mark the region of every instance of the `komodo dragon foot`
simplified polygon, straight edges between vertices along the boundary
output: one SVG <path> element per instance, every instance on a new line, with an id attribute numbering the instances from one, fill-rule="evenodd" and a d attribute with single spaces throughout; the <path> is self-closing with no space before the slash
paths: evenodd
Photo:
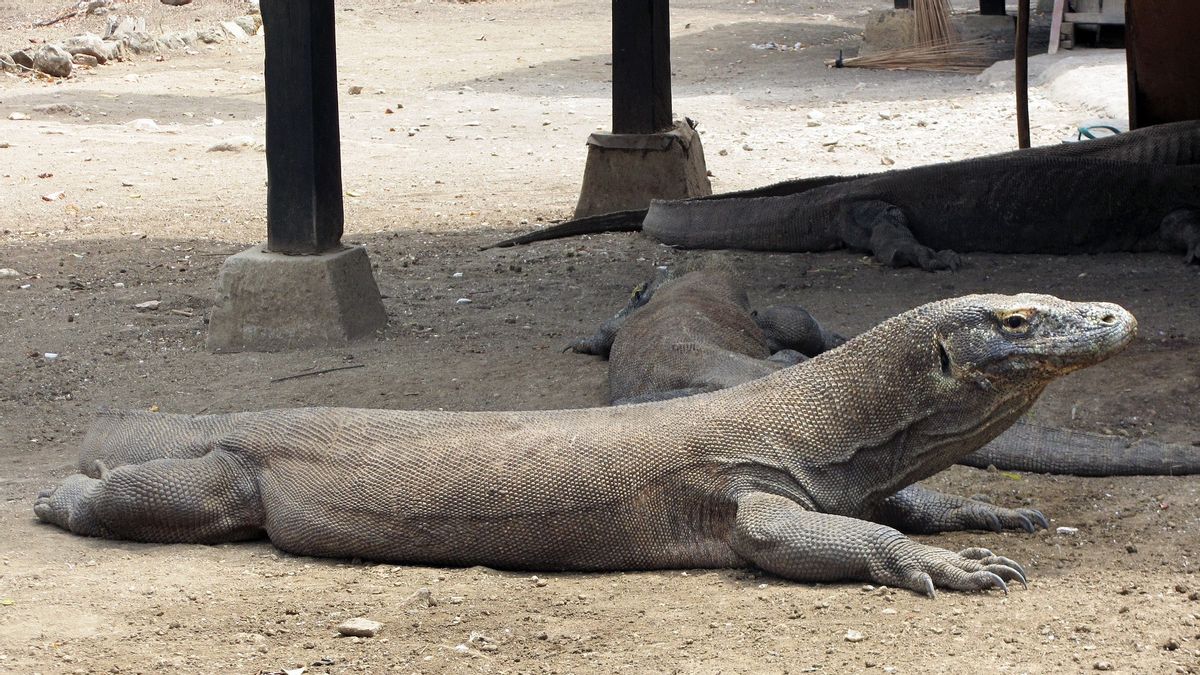
<path id="1" fill-rule="evenodd" d="M 56 488 L 40 492 L 34 506 L 35 515 L 44 522 L 56 525 L 73 533 L 90 536 L 106 536 L 106 532 L 96 521 L 88 506 L 91 502 L 91 497 L 99 488 L 101 480 L 80 474 L 74 474 L 65 479 L 63 483 Z"/>
<path id="2" fill-rule="evenodd" d="M 997 532 L 1010 529 L 1019 529 L 1031 534 L 1038 529 L 1048 529 L 1049 523 L 1041 512 L 1033 509 L 1009 509 L 984 502 L 941 493 L 914 484 L 887 498 L 879 507 L 875 520 L 909 533 L 926 534 L 941 532 L 969 530 L 989 530 Z"/>
<path id="3" fill-rule="evenodd" d="M 760 568 L 785 578 L 804 581 L 815 581 L 839 578 L 855 578 L 913 590 L 933 597 L 937 586 L 962 591 L 999 589 L 1007 593 L 1009 581 L 1027 582 L 1024 569 L 1016 562 L 981 548 L 970 548 L 957 553 L 916 542 L 893 528 L 859 519 L 807 510 L 795 502 L 780 496 L 757 492 L 739 497 L 733 546 L 736 552 Z"/>

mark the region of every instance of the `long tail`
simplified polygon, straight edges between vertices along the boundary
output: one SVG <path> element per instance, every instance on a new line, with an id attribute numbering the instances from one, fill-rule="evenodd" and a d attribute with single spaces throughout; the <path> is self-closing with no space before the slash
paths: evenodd
<path id="1" fill-rule="evenodd" d="M 546 240 L 589 234 L 620 231 L 640 231 L 648 209 L 640 209 L 600 214 L 567 221 L 545 228 L 507 239 L 485 247 L 483 249 L 508 247 Z M 774 197 L 791 195 L 827 185 L 858 179 L 860 175 L 844 176 L 824 176 L 785 181 L 761 187 L 682 200 L 672 200 L 672 202 L 697 202 L 754 197 Z"/>
<path id="2" fill-rule="evenodd" d="M 1200 448 L 1184 445 L 1162 443 L 1149 439 L 1132 440 L 1127 438 L 1050 428 L 1019 422 L 983 448 L 963 459 L 958 463 L 981 468 L 995 465 L 997 469 L 1096 477 L 1135 475 L 1188 475 L 1200 473 Z"/>
<path id="3" fill-rule="evenodd" d="M 643 209 L 594 215 L 564 222 L 552 226 L 507 239 L 485 247 L 482 250 L 528 244 L 533 242 L 589 234 L 620 231 L 641 231 L 642 223 L 647 211 Z"/>

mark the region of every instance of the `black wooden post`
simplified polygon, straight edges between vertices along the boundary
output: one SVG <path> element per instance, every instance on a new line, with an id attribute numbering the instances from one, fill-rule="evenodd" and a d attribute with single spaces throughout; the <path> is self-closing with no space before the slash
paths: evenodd
<path id="1" fill-rule="evenodd" d="M 613 40 L 613 134 L 646 134 L 659 132 L 672 127 L 668 0 L 613 0 L 612 8 Z"/>
<path id="2" fill-rule="evenodd" d="M 291 254 L 313 254 L 338 248 L 343 230 L 343 217 L 335 49 L 334 0 L 260 0 L 265 35 L 266 151 L 268 180 L 267 243 L 268 251 Z"/>

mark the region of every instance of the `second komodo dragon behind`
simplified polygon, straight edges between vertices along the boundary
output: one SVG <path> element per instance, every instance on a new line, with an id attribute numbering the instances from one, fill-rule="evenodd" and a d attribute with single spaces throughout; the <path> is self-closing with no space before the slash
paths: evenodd
<path id="1" fill-rule="evenodd" d="M 962 509 L 962 500 L 906 488 L 985 444 L 1026 410 L 1050 381 L 1118 353 L 1134 336 L 1136 320 L 1118 305 L 1072 302 L 1036 295 L 975 295 L 928 304 L 886 321 L 831 352 L 737 387 L 664 402 L 578 410 L 511 412 L 401 411 L 313 408 L 195 417 L 146 413 L 104 416 L 84 443 L 85 470 L 39 496 L 33 509 L 39 518 L 78 534 L 155 542 L 223 542 L 266 534 L 276 546 L 293 553 L 411 563 L 554 570 L 609 570 L 754 565 L 790 580 L 861 579 L 933 594 L 935 587 L 969 590 L 1000 588 L 1025 578 L 1019 564 L 980 548 L 955 553 L 909 539 L 896 529 L 931 531 L 976 528 L 990 517 L 1015 528 L 1018 513 L 985 505 Z"/>
<path id="2" fill-rule="evenodd" d="M 674 275 L 660 271 L 654 280 L 637 288 L 628 304 L 592 336 L 570 345 L 574 351 L 608 357 L 610 402 L 615 405 L 667 399 L 720 389 L 749 381 L 841 344 L 845 339 L 823 328 L 807 311 L 796 305 L 780 305 L 753 312 L 734 267 L 722 257 L 708 257 L 700 268 Z M 1180 475 L 1200 473 L 1200 450 L 1188 446 L 1050 428 L 1021 421 L 980 450 L 959 461 L 974 467 L 1091 476 L 1136 475 Z"/>

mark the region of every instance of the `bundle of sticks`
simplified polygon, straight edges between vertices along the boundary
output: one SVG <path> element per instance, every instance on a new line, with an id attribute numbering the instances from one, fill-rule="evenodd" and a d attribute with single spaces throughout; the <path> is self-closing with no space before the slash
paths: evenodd
<path id="1" fill-rule="evenodd" d="M 837 60 L 826 60 L 827 66 L 903 70 L 976 73 L 995 63 L 991 41 L 985 39 L 939 44 L 896 49 L 869 55 L 842 59 L 839 65 Z"/>
<path id="2" fill-rule="evenodd" d="M 910 0 L 915 28 L 913 46 L 901 48 L 864 56 L 826 61 L 829 66 L 903 70 L 911 70 L 972 73 L 981 71 L 995 62 L 991 42 L 986 39 L 959 41 L 950 22 L 951 10 L 949 0 Z"/>

